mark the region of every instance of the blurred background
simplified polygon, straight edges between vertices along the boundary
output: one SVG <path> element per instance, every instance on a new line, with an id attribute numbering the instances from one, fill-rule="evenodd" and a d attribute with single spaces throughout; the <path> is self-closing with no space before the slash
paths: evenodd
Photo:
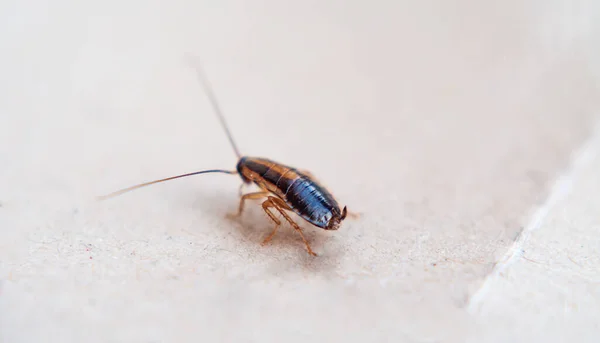
<path id="1" fill-rule="evenodd" d="M 600 65 L 600 5 L 593 1 L 375 1 L 119 1 L 3 1 L 0 11 L 0 342 L 69 342 L 73 341 L 182 342 L 203 340 L 223 342 L 324 341 L 465 342 L 565 341 L 596 342 L 600 336 L 600 321 L 595 314 L 600 293 L 597 254 L 600 249 L 596 161 Z M 238 161 L 187 59 L 191 55 L 201 60 L 242 154 L 265 157 L 312 172 L 360 219 L 346 221 L 338 232 L 326 232 L 301 223 L 318 257 L 309 258 L 298 235 L 285 225 L 266 247 L 259 244 L 273 227 L 256 201 L 238 222 L 224 216 L 238 207 L 238 176 L 204 175 L 157 185 L 98 204 L 93 198 L 136 183 L 202 169 L 233 168 Z"/>

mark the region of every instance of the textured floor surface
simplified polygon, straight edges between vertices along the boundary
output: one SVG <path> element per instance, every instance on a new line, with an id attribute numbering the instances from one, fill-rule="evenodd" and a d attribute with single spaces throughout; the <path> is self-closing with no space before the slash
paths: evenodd
<path id="1" fill-rule="evenodd" d="M 545 341 L 570 337 L 585 343 L 600 339 L 600 322 L 592 309 L 598 305 L 598 189 L 597 126 L 600 111 L 598 6 L 591 1 L 542 3 L 531 1 L 509 1 L 502 4 L 434 1 L 365 6 L 363 2 L 306 2 L 294 6 L 280 2 L 174 2 L 108 1 L 93 5 L 64 0 L 51 3 L 6 2 L 1 5 L 2 44 L 0 50 L 0 259 L 0 342 L 117 342 L 258 341 L 262 342 L 349 341 L 436 342 L 443 341 Z M 227 175 L 206 175 L 164 183 L 99 203 L 93 197 L 144 181 L 202 169 L 235 167 L 236 158 L 186 58 L 187 54 L 200 55 L 242 154 L 264 156 L 314 172 L 350 210 L 362 213 L 361 219 L 347 220 L 338 232 L 325 232 L 303 225 L 318 258 L 308 257 L 297 234 L 285 226 L 267 247 L 259 244 L 273 227 L 256 202 L 237 222 L 225 217 L 238 206 L 239 178 Z"/>

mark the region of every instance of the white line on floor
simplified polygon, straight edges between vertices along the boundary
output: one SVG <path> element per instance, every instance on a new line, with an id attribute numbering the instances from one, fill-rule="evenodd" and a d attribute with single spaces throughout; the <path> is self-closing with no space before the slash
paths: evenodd
<path id="1" fill-rule="evenodd" d="M 539 228 L 549 213 L 560 200 L 564 199 L 571 189 L 572 183 L 576 176 L 597 154 L 597 147 L 600 146 L 600 123 L 597 124 L 590 137 L 572 156 L 569 166 L 556 181 L 546 201 L 535 211 L 529 224 L 523 229 L 518 238 L 500 261 L 496 265 L 493 271 L 487 276 L 482 285 L 473 295 L 470 299 L 467 305 L 467 311 L 473 315 L 478 308 L 479 309 L 493 282 L 499 278 L 504 270 L 519 260 L 523 254 L 523 247 L 528 240 L 532 232 Z"/>

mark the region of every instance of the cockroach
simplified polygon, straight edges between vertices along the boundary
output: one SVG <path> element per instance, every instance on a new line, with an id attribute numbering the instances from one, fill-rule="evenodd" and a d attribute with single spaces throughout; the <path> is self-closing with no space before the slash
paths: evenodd
<path id="1" fill-rule="evenodd" d="M 230 143 L 238 159 L 236 170 L 215 169 L 198 171 L 147 182 L 122 189 L 98 198 L 104 199 L 122 194 L 143 187 L 166 181 L 195 175 L 213 173 L 238 174 L 246 185 L 255 184 L 261 191 L 241 195 L 237 213 L 229 214 L 229 216 L 238 217 L 242 215 L 246 200 L 266 199 L 262 203 L 263 210 L 275 224 L 274 230 L 263 240 L 263 245 L 269 242 L 275 234 L 282 222 L 273 214 L 272 209 L 280 213 L 300 235 L 310 255 L 317 256 L 311 248 L 300 227 L 285 211 L 290 211 L 295 213 L 304 220 L 316 227 L 326 230 L 338 230 L 347 215 L 359 216 L 348 212 L 345 205 L 342 209 L 334 197 L 309 171 L 297 169 L 265 158 L 245 156 L 241 155 L 226 122 L 225 118 L 210 84 L 200 66 L 196 66 L 196 73 Z"/>

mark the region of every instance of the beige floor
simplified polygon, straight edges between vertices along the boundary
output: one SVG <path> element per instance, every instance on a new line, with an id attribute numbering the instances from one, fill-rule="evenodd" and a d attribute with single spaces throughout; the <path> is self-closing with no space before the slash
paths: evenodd
<path id="1" fill-rule="evenodd" d="M 600 320 L 595 312 L 600 294 L 598 212 L 599 134 L 594 130 L 600 118 L 598 6 L 591 1 L 427 2 L 380 2 L 365 8 L 364 2 L 217 2 L 103 2 L 96 5 L 67 0 L 35 4 L 14 1 L 2 4 L 0 140 L 0 342 L 140 342 L 255 341 L 266 342 L 345 341 L 436 342 L 447 341 L 502 342 L 561 341 L 596 342 L 600 337 Z M 340 231 L 330 233 L 304 226 L 317 258 L 308 257 L 298 236 L 285 226 L 268 246 L 259 245 L 272 226 L 258 206 L 250 206 L 241 221 L 228 220 L 224 215 L 237 208 L 239 179 L 228 175 L 205 175 L 155 186 L 97 204 L 92 197 L 140 182 L 199 169 L 235 167 L 236 158 L 184 56 L 200 55 L 243 154 L 264 156 L 313 171 L 351 210 L 363 213 L 360 219 L 346 221 Z"/>
<path id="2" fill-rule="evenodd" d="M 600 184 L 597 176 L 600 169 L 600 131 L 596 131 L 595 135 L 574 154 L 571 167 L 559 178 L 545 204 L 539 207 L 517 241 L 500 261 L 481 287 L 470 299 L 467 309 L 477 321 L 479 334 L 483 334 L 485 339 L 477 335 L 477 341 L 502 342 L 527 341 L 560 342 L 572 341 L 583 342 L 597 342 L 600 332 L 600 319 L 597 314 L 600 291 L 600 274 L 598 254 L 600 242 L 597 231 L 600 224 L 600 210 L 597 195 L 600 190 Z"/>

